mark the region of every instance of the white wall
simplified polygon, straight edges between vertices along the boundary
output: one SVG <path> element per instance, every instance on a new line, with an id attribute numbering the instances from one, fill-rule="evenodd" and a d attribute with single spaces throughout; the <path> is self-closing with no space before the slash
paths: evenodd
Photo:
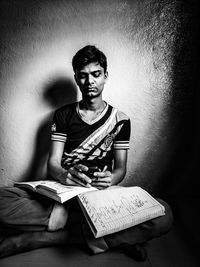
<path id="1" fill-rule="evenodd" d="M 75 89 L 71 64 L 72 57 L 77 50 L 88 44 L 94 44 L 106 53 L 108 59 L 109 80 L 105 88 L 104 95 L 105 100 L 122 110 L 130 116 L 132 123 L 131 149 L 129 153 L 129 170 L 125 181 L 131 184 L 135 182 L 153 186 L 158 183 L 159 177 L 168 161 L 171 153 L 169 146 L 171 132 L 169 128 L 172 81 L 173 53 L 177 31 L 176 7 L 173 1 L 163 1 L 163 5 L 156 1 L 91 1 L 87 0 L 81 1 L 32 1 L 27 2 L 15 1 L 7 1 L 2 4 L 2 35 L 1 48 L 2 52 L 1 77 L 1 97 L 0 101 L 1 121 L 1 146 L 0 150 L 1 162 L 1 177 L 0 184 L 9 185 L 16 181 L 28 178 L 39 178 L 45 174 L 45 165 L 49 134 L 48 133 L 52 111 L 60 105 L 80 98 L 79 94 Z M 57 89 L 63 91 L 64 85 L 69 85 L 64 94 L 64 98 L 59 99 Z M 37 162 L 35 155 L 39 157 Z M 54 99 L 55 95 L 58 99 Z"/>

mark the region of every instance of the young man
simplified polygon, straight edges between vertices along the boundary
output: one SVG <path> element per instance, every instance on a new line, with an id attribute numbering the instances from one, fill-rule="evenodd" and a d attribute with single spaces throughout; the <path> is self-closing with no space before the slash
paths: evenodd
<path id="1" fill-rule="evenodd" d="M 106 56 L 94 46 L 86 46 L 77 52 L 73 59 L 74 78 L 82 94 L 82 101 L 59 108 L 55 113 L 52 124 L 51 145 L 48 166 L 49 173 L 53 179 L 67 185 L 79 185 L 88 187 L 93 186 L 99 189 L 105 189 L 117 184 L 122 181 L 126 173 L 127 151 L 129 147 L 130 129 L 130 120 L 125 114 L 105 102 L 101 96 L 108 77 Z M 170 229 L 172 222 L 171 210 L 167 204 L 161 201 L 166 210 L 166 215 L 114 234 L 109 235 L 102 238 L 94 239 L 74 199 L 63 205 L 33 193 L 17 188 L 0 188 L 0 225 L 4 232 L 9 232 L 9 236 L 5 234 L 0 244 L 0 256 L 6 256 L 26 250 L 58 244 L 85 243 L 95 253 L 99 253 L 115 247 L 121 247 L 126 254 L 140 260 L 144 260 L 146 256 L 145 250 L 137 244 L 143 243 L 154 237 L 162 235 Z"/>

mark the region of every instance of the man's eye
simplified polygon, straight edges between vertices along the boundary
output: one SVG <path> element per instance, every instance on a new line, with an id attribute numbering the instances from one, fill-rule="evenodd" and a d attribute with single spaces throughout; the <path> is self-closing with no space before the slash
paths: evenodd
<path id="1" fill-rule="evenodd" d="M 92 74 L 94 75 L 93 76 L 96 78 L 100 76 L 102 74 L 100 72 L 96 72 Z"/>
<path id="2" fill-rule="evenodd" d="M 82 74 L 79 74 L 78 77 L 79 79 L 83 79 L 86 78 L 86 75 Z"/>

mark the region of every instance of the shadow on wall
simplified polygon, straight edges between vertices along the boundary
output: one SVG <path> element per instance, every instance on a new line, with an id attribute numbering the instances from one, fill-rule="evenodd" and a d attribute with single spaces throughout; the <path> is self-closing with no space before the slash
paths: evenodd
<path id="1" fill-rule="evenodd" d="M 68 79 L 59 79 L 50 84 L 44 88 L 44 102 L 46 102 L 54 109 L 45 119 L 41 124 L 38 129 L 36 136 L 35 142 L 35 146 L 32 160 L 29 168 L 23 178 L 23 181 L 28 180 L 36 180 L 41 179 L 45 177 L 47 173 L 46 166 L 50 144 L 50 137 L 51 123 L 54 111 L 56 109 L 66 104 L 72 103 L 77 101 L 77 89 L 72 81 Z"/>

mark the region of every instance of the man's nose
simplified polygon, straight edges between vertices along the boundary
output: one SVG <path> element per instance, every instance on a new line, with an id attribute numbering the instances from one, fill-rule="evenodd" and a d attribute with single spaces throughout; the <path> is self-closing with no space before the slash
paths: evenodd
<path id="1" fill-rule="evenodd" d="M 93 84 L 94 83 L 94 79 L 93 79 L 92 75 L 88 75 L 87 83 L 89 84 Z"/>

